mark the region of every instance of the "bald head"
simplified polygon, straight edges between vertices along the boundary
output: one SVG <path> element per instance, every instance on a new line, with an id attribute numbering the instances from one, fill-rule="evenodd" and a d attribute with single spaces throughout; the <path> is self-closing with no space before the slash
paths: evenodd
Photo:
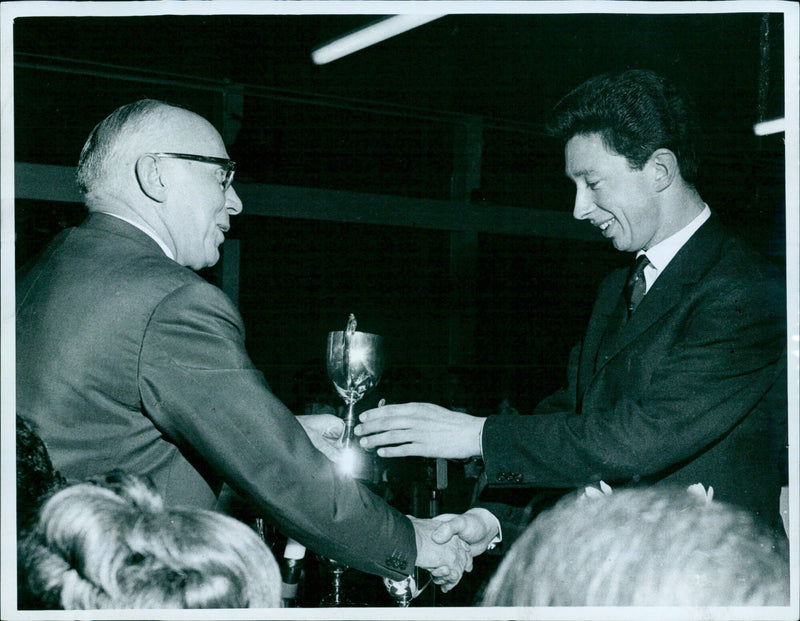
<path id="1" fill-rule="evenodd" d="M 173 107 L 161 101 L 146 99 L 119 107 L 95 127 L 88 138 L 81 152 L 76 173 L 76 180 L 90 210 L 113 188 L 119 190 L 120 174 L 122 165 L 134 149 L 134 145 L 152 135 L 156 126 L 163 126 L 168 113 Z"/>
<path id="2" fill-rule="evenodd" d="M 241 212 L 242 204 L 230 183 L 234 164 L 230 161 L 222 138 L 211 123 L 191 111 L 157 100 L 140 100 L 117 109 L 93 129 L 82 151 L 77 171 L 77 179 L 89 211 L 101 211 L 124 218 L 156 238 L 174 260 L 194 270 L 214 265 L 219 258 L 218 248 L 230 226 L 229 217 Z"/>
<path id="3" fill-rule="evenodd" d="M 144 99 L 119 107 L 94 128 L 82 149 L 76 173 L 76 179 L 90 211 L 111 197 L 117 198 L 136 181 L 134 168 L 137 159 L 144 153 L 161 151 L 196 152 L 198 141 L 206 145 L 210 142 L 219 150 L 225 151 L 222 140 L 212 125 L 200 116 L 188 110 L 159 100 Z"/>

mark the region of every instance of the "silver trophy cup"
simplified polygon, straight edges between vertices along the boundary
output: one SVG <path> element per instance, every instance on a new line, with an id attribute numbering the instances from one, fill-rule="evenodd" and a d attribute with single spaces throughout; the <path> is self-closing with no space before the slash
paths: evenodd
<path id="1" fill-rule="evenodd" d="M 377 385 L 380 380 L 384 367 L 384 356 L 381 337 L 374 334 L 356 331 L 356 318 L 351 314 L 345 331 L 328 332 L 326 360 L 328 376 L 347 406 L 344 416 L 345 427 L 341 439 L 343 454 L 341 465 L 346 472 L 356 478 L 371 479 L 369 471 L 371 464 L 365 452 L 359 446 L 353 430 L 356 424 L 354 409 L 355 404 Z"/>
<path id="2" fill-rule="evenodd" d="M 340 442 L 342 454 L 337 466 L 346 475 L 360 479 L 372 479 L 372 461 L 364 450 L 360 447 L 354 434 L 355 420 L 354 405 L 378 384 L 384 367 L 384 359 L 381 336 L 357 331 L 355 315 L 350 314 L 346 330 L 328 333 L 326 359 L 328 377 L 348 407 L 344 416 L 345 427 Z M 320 606 L 327 607 L 354 606 L 358 605 L 346 597 L 343 590 L 342 577 L 348 567 L 334 559 L 317 556 L 330 574 L 332 582 L 331 591 L 320 601 Z"/>

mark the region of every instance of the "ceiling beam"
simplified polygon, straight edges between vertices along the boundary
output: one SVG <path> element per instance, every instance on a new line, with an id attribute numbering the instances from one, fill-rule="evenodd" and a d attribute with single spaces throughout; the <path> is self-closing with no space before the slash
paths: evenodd
<path id="1" fill-rule="evenodd" d="M 127 82 L 137 82 L 219 93 L 224 96 L 239 88 L 244 97 L 253 97 L 295 105 L 309 105 L 374 114 L 449 123 L 471 122 L 473 115 L 450 111 L 355 98 L 327 95 L 316 93 L 284 90 L 257 84 L 241 83 L 233 84 L 225 80 L 215 80 L 186 75 L 155 71 L 150 68 L 146 71 L 135 67 L 80 60 L 67 57 L 53 57 L 19 52 L 14 54 L 14 68 L 89 76 Z M 541 123 L 533 123 L 493 117 L 483 117 L 483 126 L 488 128 L 546 137 L 548 136 Z"/>
<path id="2" fill-rule="evenodd" d="M 600 241 L 597 232 L 591 227 L 572 218 L 570 211 L 557 211 L 528 208 L 373 194 L 326 189 L 237 182 L 235 188 L 244 205 L 244 212 L 250 215 L 421 228 L 428 229 L 534 236 L 585 241 Z M 74 180 L 74 168 L 69 167 L 16 162 L 15 168 L 15 198 L 74 203 L 82 201 Z"/>

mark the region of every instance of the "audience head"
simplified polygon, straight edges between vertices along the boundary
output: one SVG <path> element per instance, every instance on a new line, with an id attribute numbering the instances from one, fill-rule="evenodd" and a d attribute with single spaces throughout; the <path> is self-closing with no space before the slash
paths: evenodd
<path id="1" fill-rule="evenodd" d="M 483 601 L 483 606 L 786 606 L 789 601 L 789 568 L 785 541 L 779 541 L 748 512 L 721 502 L 709 502 L 682 489 L 653 487 L 615 490 L 610 494 L 595 498 L 569 496 L 536 518 L 507 554 L 488 586 Z"/>
<path id="2" fill-rule="evenodd" d="M 276 607 L 280 605 L 280 574 L 276 561 L 262 540 L 246 525 L 223 514 L 192 508 L 164 507 L 161 498 L 145 480 L 128 475 L 115 474 L 70 486 L 56 493 L 43 504 L 38 519 L 21 549 L 30 592 L 46 607 L 63 609 L 210 608 Z"/>
<path id="3" fill-rule="evenodd" d="M 698 171 L 697 145 L 700 135 L 699 124 L 691 100 L 663 76 L 648 70 L 629 70 L 619 73 L 608 73 L 591 78 L 566 95 L 555 107 L 548 125 L 550 133 L 566 143 L 575 135 L 599 134 L 608 150 L 625 157 L 632 169 L 641 170 L 656 149 L 665 148 L 675 153 L 682 179 L 691 186 L 695 184 Z"/>
<path id="4" fill-rule="evenodd" d="M 28 421 L 18 415 L 16 419 L 16 484 L 17 522 L 18 534 L 22 531 L 34 516 L 42 499 L 54 490 L 64 486 L 66 482 L 54 468 L 45 445 Z"/>

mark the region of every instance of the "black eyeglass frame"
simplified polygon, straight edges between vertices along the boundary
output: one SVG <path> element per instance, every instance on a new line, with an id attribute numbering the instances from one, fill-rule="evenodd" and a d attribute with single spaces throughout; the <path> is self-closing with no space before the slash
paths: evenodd
<path id="1" fill-rule="evenodd" d="M 218 165 L 223 168 L 225 175 L 224 179 L 221 183 L 222 188 L 224 193 L 231 186 L 235 172 L 236 164 L 232 159 L 221 158 L 191 154 L 168 152 L 157 152 L 148 154 L 155 157 L 164 158 L 180 159 Z"/>

